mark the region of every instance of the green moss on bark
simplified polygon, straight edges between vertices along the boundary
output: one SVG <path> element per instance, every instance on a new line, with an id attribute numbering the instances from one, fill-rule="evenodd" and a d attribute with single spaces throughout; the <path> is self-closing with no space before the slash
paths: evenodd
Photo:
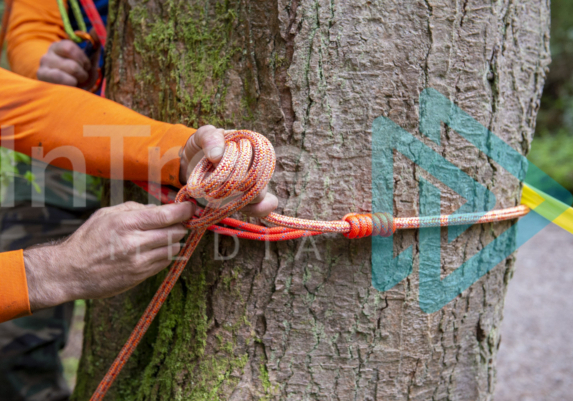
<path id="1" fill-rule="evenodd" d="M 223 126 L 226 122 L 223 116 L 225 109 L 224 101 L 227 89 L 225 74 L 229 68 L 231 58 L 239 50 L 233 43 L 233 27 L 237 24 L 238 6 L 228 1 L 212 2 L 208 1 L 192 3 L 174 0 L 162 2 L 163 18 L 155 17 L 156 10 L 150 11 L 147 3 L 138 3 L 130 10 L 129 19 L 135 31 L 134 47 L 143 59 L 142 67 L 137 76 L 138 81 L 172 91 L 177 99 L 171 99 L 166 90 L 160 93 L 161 100 L 156 111 L 162 119 L 170 121 L 174 120 L 194 127 L 205 121 L 217 126 Z M 169 82 L 180 82 L 176 87 L 170 87 Z"/>

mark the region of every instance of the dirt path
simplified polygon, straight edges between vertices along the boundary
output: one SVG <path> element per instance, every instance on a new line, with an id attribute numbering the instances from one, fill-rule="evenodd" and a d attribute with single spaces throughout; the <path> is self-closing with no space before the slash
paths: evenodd
<path id="1" fill-rule="evenodd" d="M 551 224 L 518 251 L 516 269 L 512 281 L 510 282 L 505 304 L 502 337 L 497 366 L 498 371 L 495 401 L 573 401 L 573 235 Z"/>

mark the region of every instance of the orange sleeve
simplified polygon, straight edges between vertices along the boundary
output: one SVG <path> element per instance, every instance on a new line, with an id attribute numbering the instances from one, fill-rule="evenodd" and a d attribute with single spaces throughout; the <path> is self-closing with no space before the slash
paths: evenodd
<path id="1" fill-rule="evenodd" d="M 195 130 L 183 126 L 154 121 L 118 104 L 79 89 L 29 80 L 0 68 L 0 87 L 2 91 L 0 98 L 0 121 L 2 145 L 6 146 L 6 140 L 13 140 L 17 151 L 31 155 L 33 147 L 41 147 L 45 154 L 62 146 L 69 146 L 79 150 L 84 156 L 87 174 L 119 179 L 123 177 L 110 177 L 110 165 L 112 158 L 110 143 L 124 135 L 138 130 L 134 126 L 145 127 L 149 135 L 123 138 L 123 163 L 125 180 L 148 180 L 148 148 L 156 147 L 159 157 L 163 157 L 168 150 L 175 156 Z M 12 252 L 0 253 L 0 322 L 30 314 L 26 277 L 22 250 Z M 178 157 L 165 164 L 161 172 L 162 183 L 180 187 L 179 178 L 180 161 Z M 113 136 L 84 136 L 84 127 L 99 126 L 104 134 L 107 127 L 112 127 Z M 72 164 L 67 158 L 60 157 L 51 164 L 71 170 Z"/>
<path id="2" fill-rule="evenodd" d="M 47 51 L 51 44 L 67 38 L 56 0 L 14 0 L 7 33 L 8 58 L 12 71 L 18 74 L 29 78 L 36 79 L 36 74 L 42 57 Z"/>
<path id="3" fill-rule="evenodd" d="M 31 314 L 28 295 L 27 283 L 22 250 L 0 253 L 0 323 L 2 322 Z"/>
<path id="4" fill-rule="evenodd" d="M 44 157 L 53 150 L 57 149 L 63 155 L 49 164 L 71 170 L 73 165 L 70 159 L 77 159 L 78 153 L 85 162 L 87 174 L 115 179 L 149 181 L 148 165 L 148 155 L 152 152 L 156 153 L 157 160 L 170 151 L 167 157 L 177 155 L 188 139 L 196 131 L 181 125 L 175 125 L 152 120 L 116 103 L 79 89 L 30 80 L 0 68 L 0 87 L 2 91 L 0 98 L 0 124 L 2 128 L 2 141 L 13 140 L 16 151 L 33 156 L 32 147 L 40 147 Z M 163 165 L 161 172 L 161 183 L 181 187 L 179 180 L 180 157 L 175 157 Z M 123 163 L 123 176 L 111 176 L 111 167 L 112 159 L 119 163 Z M 112 142 L 116 143 L 123 135 L 123 156 L 111 147 Z"/>

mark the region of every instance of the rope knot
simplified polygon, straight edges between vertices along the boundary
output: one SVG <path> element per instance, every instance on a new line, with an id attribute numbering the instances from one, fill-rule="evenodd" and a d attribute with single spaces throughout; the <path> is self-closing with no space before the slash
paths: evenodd
<path id="1" fill-rule="evenodd" d="M 384 237 L 389 237 L 393 235 L 396 230 L 395 223 L 392 214 L 388 213 L 375 213 L 372 215 L 373 227 L 373 235 L 378 235 Z"/>
<path id="2" fill-rule="evenodd" d="M 226 145 L 225 152 L 221 161 L 216 167 L 205 157 L 200 161 L 191 174 L 185 187 L 180 190 L 176 198 L 176 202 L 188 201 L 192 198 L 206 198 L 209 202 L 201 216 L 186 222 L 186 226 L 192 229 L 207 228 L 241 209 L 249 203 L 266 187 L 272 176 L 275 166 L 275 154 L 273 146 L 263 135 L 247 130 L 225 132 Z M 229 201 L 223 204 L 223 200 Z"/>
<path id="3" fill-rule="evenodd" d="M 363 214 L 351 213 L 344 216 L 342 220 L 350 224 L 350 231 L 344 234 L 345 237 L 352 239 L 357 238 L 361 238 L 372 235 L 373 236 L 377 236 L 390 237 L 395 231 L 395 226 L 392 215 L 387 213 Z"/>
<path id="4" fill-rule="evenodd" d="M 364 214 L 351 213 L 344 216 L 342 220 L 349 223 L 351 228 L 349 232 L 344 234 L 345 237 L 352 239 L 357 238 L 362 238 L 371 235 L 373 231 L 373 227 L 372 220 L 369 216 Z"/>

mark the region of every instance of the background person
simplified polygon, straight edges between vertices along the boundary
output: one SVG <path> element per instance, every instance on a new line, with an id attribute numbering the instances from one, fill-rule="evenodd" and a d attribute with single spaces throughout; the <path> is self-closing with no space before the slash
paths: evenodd
<path id="1" fill-rule="evenodd" d="M 98 69 L 104 74 L 104 52 L 101 48 L 88 58 L 77 44 L 67 38 L 56 0 L 33 1 L 29 0 L 14 0 L 7 40 L 8 56 L 12 70 L 23 76 L 42 81 L 88 89 L 92 88 L 98 79 Z M 62 366 L 58 353 L 66 344 L 73 314 L 74 302 L 68 302 L 42 311 L 31 316 L 0 324 L 0 394 L 9 388 L 34 389 L 39 394 L 51 393 L 42 400 L 61 399 L 60 394 L 66 398 L 70 392 L 63 377 Z M 65 171 L 56 167 L 47 166 L 44 190 L 46 205 L 42 208 L 30 206 L 32 189 L 29 182 L 20 178 L 15 179 L 15 206 L 11 208 L 0 208 L 0 251 L 16 250 L 68 236 L 77 230 L 80 226 L 100 205 L 101 183 L 88 176 L 86 189 L 83 195 L 86 200 L 86 208 L 73 207 L 73 188 Z M 94 0 L 104 23 L 107 22 L 108 0 Z M 68 6 L 68 14 L 73 30 L 78 29 L 78 22 Z M 28 163 L 18 163 L 17 167 L 23 177 L 30 168 Z M 82 12 L 88 31 L 93 28 L 82 7 Z M 101 86 L 96 93 L 101 93 Z"/>

